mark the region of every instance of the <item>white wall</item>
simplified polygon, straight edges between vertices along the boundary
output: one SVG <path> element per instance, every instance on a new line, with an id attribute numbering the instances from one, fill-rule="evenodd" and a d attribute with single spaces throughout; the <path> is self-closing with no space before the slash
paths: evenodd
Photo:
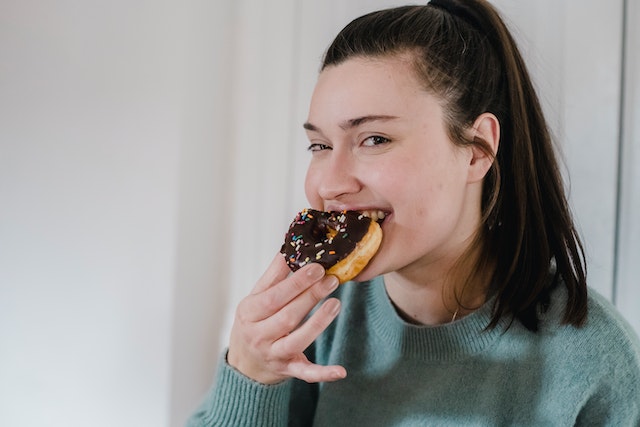
<path id="1" fill-rule="evenodd" d="M 302 128 L 321 55 L 333 36 L 350 19 L 372 9 L 405 3 L 399 0 L 279 0 L 91 1 L 0 0 L 0 425 L 97 426 L 180 426 L 212 381 L 218 356 L 226 339 L 233 309 L 280 247 L 281 236 L 293 213 L 306 204 L 301 185 L 308 157 Z M 617 200 L 622 1 L 571 0 L 501 1 L 494 2 L 509 16 L 530 64 L 551 123 L 561 141 L 571 179 L 571 199 L 588 247 L 591 284 L 616 302 L 638 330 L 640 231 L 635 220 L 640 214 L 639 142 L 640 138 L 640 64 L 637 25 L 630 24 L 627 51 L 621 191 Z M 638 2 L 629 1 L 628 20 L 640 24 Z M 616 206 L 622 206 L 618 228 Z"/>
<path id="2" fill-rule="evenodd" d="M 181 58 L 176 42 L 168 32 L 176 11 L 169 5 L 151 8 L 142 3 L 115 2 L 2 2 L 0 13 L 1 88 L 0 93 L 0 186 L 2 205 L 0 209 L 0 337 L 0 425 L 163 425 L 168 414 L 169 358 L 174 267 L 178 172 L 180 96 L 179 78 Z"/>
<path id="3" fill-rule="evenodd" d="M 33 426 L 168 426 L 171 415 L 191 409 L 200 392 L 193 387 L 193 377 L 210 376 L 218 348 L 193 350 L 192 340 L 216 342 L 224 306 L 225 253 L 220 241 L 226 230 L 212 227 L 213 221 L 225 218 L 227 187 L 223 186 L 229 145 L 227 97 L 230 71 L 226 43 L 232 17 L 231 3 L 126 1 L 26 1 L 0 1 L 0 425 Z"/>

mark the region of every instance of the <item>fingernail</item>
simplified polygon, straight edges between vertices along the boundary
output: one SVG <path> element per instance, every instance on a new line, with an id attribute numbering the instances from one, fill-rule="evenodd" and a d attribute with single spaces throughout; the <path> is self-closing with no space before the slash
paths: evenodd
<path id="1" fill-rule="evenodd" d="M 335 299 L 331 299 L 327 301 L 327 308 L 329 312 L 330 315 L 335 316 L 339 313 L 341 304 L 339 300 Z"/>
<path id="2" fill-rule="evenodd" d="M 324 276 L 325 272 L 324 268 L 318 264 L 312 264 L 307 271 L 307 276 L 312 279 L 314 280 L 318 280 Z"/>
<path id="3" fill-rule="evenodd" d="M 326 284 L 328 292 L 332 292 L 337 288 L 339 284 L 339 280 L 336 276 L 330 275 L 331 276 L 327 276 L 327 284 Z"/>
<path id="4" fill-rule="evenodd" d="M 331 374 L 332 379 L 337 380 L 344 379 L 346 376 L 346 372 L 339 370 L 334 370 Z"/>

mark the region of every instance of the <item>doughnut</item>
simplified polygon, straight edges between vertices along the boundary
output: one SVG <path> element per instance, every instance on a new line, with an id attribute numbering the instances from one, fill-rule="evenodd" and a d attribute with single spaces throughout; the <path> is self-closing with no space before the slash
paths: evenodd
<path id="1" fill-rule="evenodd" d="M 312 262 L 320 263 L 326 270 L 326 274 L 337 276 L 340 284 L 351 280 L 361 272 L 378 250 L 382 239 L 382 229 L 376 221 L 356 211 L 327 212 L 310 209 L 305 209 L 298 213 L 290 225 L 280 252 L 282 253 L 290 269 L 295 271 Z"/>

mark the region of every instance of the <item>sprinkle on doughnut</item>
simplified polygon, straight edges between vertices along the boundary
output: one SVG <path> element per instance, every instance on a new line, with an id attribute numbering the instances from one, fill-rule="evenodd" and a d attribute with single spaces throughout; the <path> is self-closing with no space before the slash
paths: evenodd
<path id="1" fill-rule="evenodd" d="M 361 213 L 353 211 L 331 212 L 326 212 L 309 209 L 305 209 L 297 214 L 285 236 L 285 241 L 280 250 L 291 270 L 295 271 L 310 262 L 320 263 L 325 269 L 329 269 L 345 258 L 353 251 L 369 230 L 372 220 Z"/>

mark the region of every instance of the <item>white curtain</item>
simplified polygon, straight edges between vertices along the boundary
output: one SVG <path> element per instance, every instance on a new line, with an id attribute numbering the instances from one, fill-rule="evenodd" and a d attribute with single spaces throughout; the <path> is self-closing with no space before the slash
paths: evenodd
<path id="1" fill-rule="evenodd" d="M 618 243 L 616 248 L 615 281 L 614 301 L 625 316 L 640 334 L 640 283 L 638 279 L 640 275 L 640 211 L 640 151 L 640 8 L 640 1 L 628 0 L 625 3 L 625 25 L 624 62 L 621 103 L 623 110 L 621 125 L 620 167 L 618 171 L 619 196 L 617 213 L 618 217 Z"/>

